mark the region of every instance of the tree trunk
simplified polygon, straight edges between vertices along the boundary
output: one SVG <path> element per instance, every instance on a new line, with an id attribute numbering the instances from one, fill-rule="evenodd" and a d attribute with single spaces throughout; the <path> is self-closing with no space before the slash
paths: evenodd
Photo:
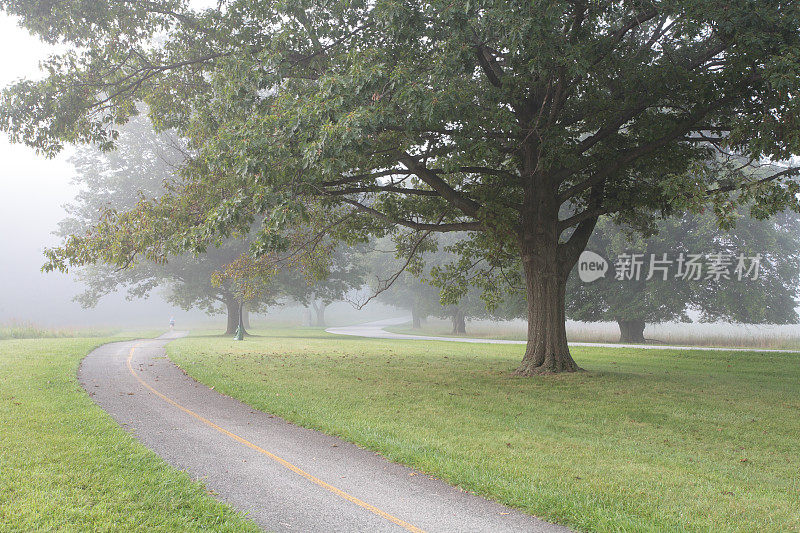
<path id="1" fill-rule="evenodd" d="M 238 325 L 239 315 L 239 307 L 238 302 L 232 299 L 226 300 L 227 316 L 227 323 L 226 334 L 231 335 L 235 334 Z"/>
<path id="2" fill-rule="evenodd" d="M 415 329 L 421 329 L 422 326 L 421 323 L 422 322 L 421 317 L 415 306 L 412 306 L 411 312 L 412 314 L 412 328 Z"/>
<path id="3" fill-rule="evenodd" d="M 581 370 L 571 357 L 567 343 L 565 323 L 565 299 L 566 281 L 571 265 L 559 257 L 556 244 L 548 246 L 548 242 L 557 244 L 557 240 L 531 239 L 523 243 L 523 252 L 522 257 L 526 280 L 526 292 L 528 312 L 528 329 L 526 350 L 521 364 L 516 371 L 515 375 L 528 376 L 564 372 L 573 372 Z"/>
<path id="4" fill-rule="evenodd" d="M 617 320 L 620 330 L 620 342 L 637 343 L 644 343 L 645 339 L 643 334 L 646 324 L 644 320 L 625 320 L 617 318 Z"/>
<path id="5" fill-rule="evenodd" d="M 452 320 L 453 326 L 452 333 L 457 335 L 462 334 L 466 334 L 465 321 L 465 315 L 462 310 L 458 309 L 452 316 Z"/>
<path id="6" fill-rule="evenodd" d="M 242 323 L 244 327 L 245 328 L 249 329 L 251 327 L 250 324 L 250 313 L 247 307 L 245 306 L 242 310 Z"/>
<path id="7" fill-rule="evenodd" d="M 315 312 L 315 322 L 314 326 L 319 327 L 326 327 L 325 318 L 325 310 L 327 306 L 324 302 L 321 301 L 318 303 L 312 299 L 311 304 Z"/>
<path id="8" fill-rule="evenodd" d="M 242 334 L 242 336 L 248 335 L 246 328 L 244 325 L 243 321 L 244 313 L 244 304 L 240 304 L 238 308 L 238 318 L 237 329 L 240 325 L 241 326 Z"/>

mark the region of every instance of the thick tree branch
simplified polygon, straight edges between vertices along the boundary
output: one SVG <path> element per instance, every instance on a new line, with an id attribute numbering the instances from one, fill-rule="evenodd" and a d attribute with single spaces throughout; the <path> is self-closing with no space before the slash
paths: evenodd
<path id="1" fill-rule="evenodd" d="M 320 187 L 332 187 L 381 178 L 396 175 L 410 175 L 412 172 L 399 169 L 391 169 L 372 173 L 364 173 L 352 176 L 345 177 L 335 180 L 320 183 Z"/>
<path id="2" fill-rule="evenodd" d="M 498 88 L 502 86 L 502 82 L 501 78 L 503 73 L 502 68 L 498 63 L 488 48 L 482 43 L 476 44 L 476 54 L 479 65 L 492 85 Z"/>
<path id="3" fill-rule="evenodd" d="M 432 197 L 440 197 L 439 193 L 431 190 L 415 189 L 390 185 L 385 186 L 351 187 L 326 192 L 325 194 L 329 196 L 339 196 L 351 194 L 377 192 L 390 192 L 408 195 Z"/>
<path id="4" fill-rule="evenodd" d="M 641 13 L 638 13 L 634 15 L 620 26 L 616 31 L 609 35 L 608 40 L 603 42 L 604 49 L 592 63 L 592 67 L 595 67 L 607 57 L 625 37 L 631 30 L 658 16 L 658 10 L 652 9 Z"/>
<path id="5" fill-rule="evenodd" d="M 596 218 L 608 212 L 603 207 L 597 207 L 595 208 L 587 208 L 563 220 L 559 220 L 559 224 L 558 228 L 559 234 L 573 226 L 593 217 Z"/>
<path id="6" fill-rule="evenodd" d="M 414 157 L 405 152 L 400 155 L 399 161 L 435 191 L 444 199 L 467 215 L 476 218 L 478 217 L 478 212 L 482 206 L 473 200 L 465 197 L 448 184 L 433 171 L 429 169 L 422 164 Z"/>
<path id="7" fill-rule="evenodd" d="M 577 260 L 579 256 L 585 249 L 592 234 L 603 206 L 603 199 L 605 186 L 603 182 L 592 187 L 589 200 L 589 207 L 581 214 L 586 214 L 578 223 L 576 228 L 566 243 L 559 244 L 558 253 L 559 253 L 567 271 L 569 271 Z"/>
<path id="8" fill-rule="evenodd" d="M 617 156 L 611 164 L 597 172 L 587 179 L 572 186 L 559 194 L 559 201 L 563 202 L 579 194 L 593 186 L 603 181 L 626 165 L 641 157 L 649 154 L 666 145 L 676 139 L 683 136 L 694 128 L 699 121 L 704 119 L 709 113 L 727 103 L 727 99 L 719 99 L 711 103 L 698 106 L 682 120 L 667 134 L 657 139 L 628 150 Z"/>

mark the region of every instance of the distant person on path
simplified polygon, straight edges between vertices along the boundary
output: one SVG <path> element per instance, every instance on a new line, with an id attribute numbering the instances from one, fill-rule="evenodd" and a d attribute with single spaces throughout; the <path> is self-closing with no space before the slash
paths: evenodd
<path id="1" fill-rule="evenodd" d="M 175 321 L 174 316 L 171 316 L 169 322 L 170 331 L 174 329 Z"/>

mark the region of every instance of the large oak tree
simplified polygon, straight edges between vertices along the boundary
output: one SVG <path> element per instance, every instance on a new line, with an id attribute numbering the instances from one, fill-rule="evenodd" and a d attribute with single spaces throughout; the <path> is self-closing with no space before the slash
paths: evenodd
<path id="1" fill-rule="evenodd" d="M 287 248 L 281 230 L 312 219 L 343 240 L 405 227 L 413 244 L 433 232 L 470 231 L 473 255 L 491 270 L 515 256 L 524 266 L 529 325 L 528 343 L 519 375 L 578 370 L 568 350 L 564 326 L 564 296 L 567 277 L 602 214 L 646 230 L 656 218 L 711 202 L 723 213 L 733 201 L 755 202 L 763 214 L 795 202 L 797 168 L 789 167 L 757 179 L 743 168 L 721 173 L 715 151 L 737 151 L 753 166 L 766 158 L 783 162 L 799 151 L 797 90 L 800 67 L 800 4 L 790 0 L 415 1 L 221 1 L 216 9 L 194 12 L 183 2 L 10 0 L 1 5 L 47 41 L 72 44 L 76 48 L 47 62 L 45 80 L 19 82 L 3 93 L 2 126 L 16 139 L 52 154 L 65 142 L 93 142 L 112 147 L 114 124 L 125 120 L 144 101 L 156 126 L 173 127 L 192 139 L 198 157 L 186 168 L 184 188 L 151 205 L 110 220 L 90 236 L 78 236 L 51 254 L 53 268 L 100 260 L 123 264 L 132 256 L 162 254 L 193 245 L 264 217 L 264 231 L 254 251 Z M 143 229 L 146 220 L 170 220 L 158 231 Z"/>

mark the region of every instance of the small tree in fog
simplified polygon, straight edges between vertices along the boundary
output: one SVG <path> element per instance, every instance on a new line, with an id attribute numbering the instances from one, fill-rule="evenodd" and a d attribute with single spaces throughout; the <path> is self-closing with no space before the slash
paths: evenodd
<path id="1" fill-rule="evenodd" d="M 86 235 L 97 222 L 118 212 L 133 208 L 139 203 L 158 196 L 176 185 L 176 171 L 187 155 L 182 141 L 169 133 L 155 133 L 146 118 L 138 117 L 129 122 L 120 133 L 115 152 L 103 152 L 88 146 L 79 147 L 71 161 L 75 169 L 74 182 L 81 188 L 74 201 L 64 207 L 69 215 L 59 223 L 58 234 L 65 238 L 71 235 Z M 94 307 L 103 296 L 125 289 L 128 299 L 145 298 L 158 288 L 168 302 L 185 310 L 200 310 L 211 315 L 222 313 L 227 315 L 226 333 L 233 334 L 238 324 L 239 302 L 229 280 L 212 284 L 212 275 L 248 251 L 249 240 L 230 238 L 209 246 L 203 254 L 184 253 L 159 262 L 139 258 L 124 269 L 106 264 L 90 265 L 76 271 L 76 277 L 86 289 L 74 298 L 85 308 Z M 251 307 L 258 307 L 259 301 L 251 301 Z"/>
<path id="2" fill-rule="evenodd" d="M 426 242 L 425 248 L 419 251 L 415 263 L 402 269 L 404 253 L 392 254 L 385 251 L 372 254 L 373 290 L 377 289 L 379 300 L 386 304 L 411 311 L 413 329 L 421 329 L 421 321 L 430 316 L 445 318 L 451 321 L 453 334 L 466 334 L 466 320 L 472 318 L 516 318 L 521 311 L 515 300 L 520 300 L 519 291 L 509 291 L 508 284 L 500 283 L 487 300 L 489 293 L 479 280 L 462 277 L 469 274 L 469 269 L 463 269 L 454 250 L 469 239 L 465 234 L 453 233 Z M 399 273 L 390 285 L 379 277 L 386 272 Z M 385 240 L 382 247 L 386 248 L 389 241 Z M 381 290 L 381 285 L 389 285 Z M 400 243 L 401 250 L 405 243 Z"/>
<path id="3" fill-rule="evenodd" d="M 283 290 L 286 296 L 297 303 L 314 311 L 310 325 L 318 327 L 326 327 L 325 311 L 332 303 L 346 300 L 350 293 L 363 287 L 367 270 L 366 263 L 366 251 L 367 247 L 366 243 L 338 244 L 326 239 L 320 246 L 321 252 L 312 267 L 309 261 L 299 269 L 289 269 L 284 271 L 281 277 Z"/>

